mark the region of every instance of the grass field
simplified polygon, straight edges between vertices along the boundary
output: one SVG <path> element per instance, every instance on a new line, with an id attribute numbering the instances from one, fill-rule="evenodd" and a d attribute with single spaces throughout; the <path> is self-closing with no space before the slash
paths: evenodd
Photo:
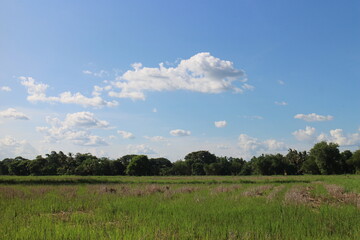
<path id="1" fill-rule="evenodd" d="M 360 239 L 360 176 L 350 175 L 348 176 L 312 176 L 234 177 L 77 177 L 73 176 L 45 177 L 0 177 L 0 239 L 152 239 Z"/>

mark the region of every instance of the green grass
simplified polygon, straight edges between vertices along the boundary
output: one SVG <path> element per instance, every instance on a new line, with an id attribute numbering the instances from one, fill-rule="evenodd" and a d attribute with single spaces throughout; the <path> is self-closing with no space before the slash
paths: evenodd
<path id="1" fill-rule="evenodd" d="M 171 239 L 360 239 L 360 209 L 352 202 L 335 203 L 325 201 L 329 194 L 322 184 L 335 184 L 343 187 L 350 192 L 359 193 L 359 176 L 306 176 L 240 177 L 71 177 L 0 177 L 0 239 Z M 286 196 L 292 188 L 309 187 L 309 196 L 324 200 L 318 204 L 311 204 L 310 200 L 300 203 L 288 201 Z"/>

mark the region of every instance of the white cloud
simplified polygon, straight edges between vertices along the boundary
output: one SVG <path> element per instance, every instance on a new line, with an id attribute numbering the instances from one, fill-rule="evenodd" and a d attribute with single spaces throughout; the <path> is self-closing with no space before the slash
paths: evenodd
<path id="1" fill-rule="evenodd" d="M 34 78 L 30 77 L 23 77 L 23 76 L 18 78 L 21 80 L 21 84 L 27 88 L 27 91 L 29 95 L 27 98 L 27 100 L 31 102 L 42 101 L 47 101 L 46 92 L 46 91 L 49 86 L 45 84 L 40 83 L 36 83 Z"/>
<path id="2" fill-rule="evenodd" d="M 172 136 L 187 136 L 191 135 L 191 132 L 187 130 L 177 129 L 173 130 L 171 130 L 170 133 Z"/>
<path id="3" fill-rule="evenodd" d="M 7 86 L 2 86 L 1 88 L 0 86 L 0 90 L 3 91 L 10 92 L 11 90 L 11 88 Z"/>
<path id="4" fill-rule="evenodd" d="M 108 122 L 103 120 L 99 120 L 95 118 L 93 113 L 89 112 L 79 112 L 71 114 L 67 114 L 64 122 L 63 123 L 66 127 L 70 128 L 74 127 L 87 128 L 109 128 L 110 124 Z"/>
<path id="5" fill-rule="evenodd" d="M 324 133 L 320 134 L 317 139 L 319 141 L 327 141 L 336 143 L 340 145 L 341 146 L 359 146 L 360 144 L 360 133 L 354 133 L 345 135 L 343 132 L 343 129 L 333 129 L 335 130 L 330 130 L 330 135 L 328 135 Z"/>
<path id="6" fill-rule="evenodd" d="M 147 155 L 156 154 L 155 150 L 150 147 L 143 144 L 139 145 L 129 145 L 127 146 L 127 150 L 129 154 L 143 154 Z"/>
<path id="7" fill-rule="evenodd" d="M 333 119 L 333 116 L 328 115 L 328 116 L 319 115 L 314 113 L 310 113 L 312 114 L 306 114 L 308 115 L 302 114 L 298 114 L 293 117 L 296 119 L 300 119 L 309 122 L 314 122 L 325 121 L 329 121 Z"/>
<path id="8" fill-rule="evenodd" d="M 129 98 L 133 100 L 142 99 L 140 100 L 145 100 L 145 95 L 141 92 L 135 92 L 137 91 L 129 92 L 116 92 L 110 91 L 109 94 L 109 96 L 113 97 L 122 98 Z"/>
<path id="9" fill-rule="evenodd" d="M 93 96 L 100 96 L 102 91 L 103 91 L 103 88 L 96 85 L 95 84 L 94 89 L 92 93 Z"/>
<path id="10" fill-rule="evenodd" d="M 36 83 L 34 78 L 30 77 L 19 77 L 21 84 L 27 88 L 28 95 L 27 100 L 31 102 L 57 102 L 67 104 L 76 104 L 81 105 L 87 107 L 103 107 L 105 106 L 110 107 L 117 106 L 119 102 L 113 101 L 109 102 L 102 99 L 100 96 L 96 95 L 92 97 L 87 97 L 78 92 L 74 94 L 68 91 L 61 93 L 56 97 L 50 97 L 46 96 L 46 91 L 49 86 L 46 84 L 40 83 Z"/>
<path id="11" fill-rule="evenodd" d="M 64 122 L 56 118 L 47 117 L 46 120 L 50 127 L 36 127 L 37 131 L 45 135 L 44 140 L 46 142 L 59 142 L 65 140 L 67 140 L 77 145 L 88 146 L 97 146 L 108 145 L 106 141 L 101 137 L 91 134 L 90 130 L 95 128 L 100 129 L 105 129 L 109 128 L 109 123 L 105 121 L 96 119 L 93 113 L 87 112 L 79 112 L 71 114 L 67 114 Z"/>
<path id="12" fill-rule="evenodd" d="M 275 101 L 275 104 L 280 106 L 284 106 L 288 105 L 288 103 L 284 101 L 278 102 L 279 101 Z"/>
<path id="13" fill-rule="evenodd" d="M 307 125 L 305 129 L 300 129 L 296 131 L 295 131 L 291 134 L 294 135 L 295 138 L 300 141 L 311 141 L 315 140 L 316 136 L 315 137 L 316 130 L 315 128 L 308 126 Z"/>
<path id="14" fill-rule="evenodd" d="M 240 135 L 238 139 L 238 144 L 241 150 L 245 152 L 254 152 L 258 150 L 261 146 L 261 142 L 257 139 L 249 136 L 245 134 L 240 134 Z"/>
<path id="15" fill-rule="evenodd" d="M 324 133 L 322 133 L 315 139 L 320 142 L 323 141 L 328 141 L 328 136 Z"/>
<path id="16" fill-rule="evenodd" d="M 83 70 L 82 72 L 87 75 L 91 75 L 97 77 L 103 78 L 104 77 L 109 76 L 109 72 L 105 71 L 106 70 L 101 70 L 97 72 L 95 72 L 88 70 Z"/>
<path id="17" fill-rule="evenodd" d="M 263 153 L 270 152 L 278 151 L 282 151 L 286 149 L 286 146 L 284 142 L 281 142 L 274 139 L 270 139 L 263 141 L 253 137 L 251 137 L 245 134 L 240 134 L 239 138 L 238 139 L 238 145 L 243 154 L 244 154 L 248 157 L 252 155 L 258 154 L 259 152 Z"/>
<path id="18" fill-rule="evenodd" d="M 95 84 L 94 89 L 92 93 L 93 96 L 100 96 L 103 91 L 108 91 L 112 89 L 112 86 L 110 85 L 108 85 L 104 87 L 101 87 L 96 85 Z"/>
<path id="19" fill-rule="evenodd" d="M 13 157 L 20 156 L 27 158 L 33 158 L 37 153 L 33 146 L 32 146 L 25 140 L 17 140 L 10 136 L 3 137 L 5 138 L 0 139 L 0 160 L 4 159 L 5 158 L 9 158 Z"/>
<path id="20" fill-rule="evenodd" d="M 265 151 L 278 151 L 285 150 L 286 148 L 285 143 L 283 142 L 278 141 L 274 139 L 270 139 L 263 141 L 263 144 L 265 148 Z"/>
<path id="21" fill-rule="evenodd" d="M 324 133 L 322 133 L 318 135 L 316 135 L 316 129 L 312 127 L 307 126 L 305 129 L 300 129 L 292 133 L 298 141 L 307 141 L 312 142 L 316 140 L 317 141 L 324 141 L 333 142 L 338 144 L 341 146 L 349 146 L 360 145 L 360 133 L 357 132 L 355 133 L 345 135 L 343 131 L 343 129 L 338 129 L 330 130 L 328 134 Z"/>
<path id="22" fill-rule="evenodd" d="M 124 139 L 131 139 L 135 138 L 134 134 L 130 132 L 124 131 L 119 130 L 119 131 L 116 132 L 121 135 Z"/>
<path id="23" fill-rule="evenodd" d="M 62 92 L 59 97 L 51 97 L 49 98 L 50 102 L 52 101 L 56 101 L 61 103 L 72 104 L 76 104 L 81 105 L 87 107 L 89 106 L 94 107 L 104 107 L 102 106 L 112 107 L 116 106 L 119 104 L 115 101 L 111 101 L 111 102 L 103 100 L 102 98 L 98 96 L 90 97 L 86 97 L 80 93 L 77 93 L 73 94 L 70 92 Z"/>
<path id="24" fill-rule="evenodd" d="M 227 126 L 227 122 L 225 120 L 223 121 L 215 121 L 214 124 L 217 128 L 223 128 Z"/>
<path id="25" fill-rule="evenodd" d="M 23 120 L 29 120 L 29 119 L 24 113 L 20 112 L 13 108 L 8 108 L 7 110 L 1 111 L 0 112 L 0 116 L 5 118 L 9 118 Z"/>
<path id="26" fill-rule="evenodd" d="M 285 82 L 281 80 L 276 81 L 279 83 L 277 84 L 284 85 L 285 85 Z"/>
<path id="27" fill-rule="evenodd" d="M 163 63 L 160 63 L 158 68 L 143 67 L 141 63 L 132 64 L 133 70 L 129 70 L 117 78 L 113 85 L 121 90 L 118 92 L 112 91 L 108 94 L 113 97 L 137 99 L 145 99 L 144 91 L 161 91 L 186 90 L 207 93 L 219 93 L 231 90 L 236 93 L 255 88 L 245 83 L 241 88 L 234 85 L 235 81 L 243 82 L 247 81 L 244 71 L 235 69 L 232 62 L 213 57 L 209 53 L 203 52 L 195 55 L 188 59 L 182 61 L 175 67 L 165 67 Z"/>
<path id="28" fill-rule="evenodd" d="M 144 138 L 149 140 L 153 142 L 158 142 L 167 140 L 163 137 L 161 136 L 155 136 L 151 137 L 147 136 L 144 136 Z"/>
<path id="29" fill-rule="evenodd" d="M 153 113 L 157 113 L 158 112 L 157 108 L 153 108 L 152 111 Z"/>

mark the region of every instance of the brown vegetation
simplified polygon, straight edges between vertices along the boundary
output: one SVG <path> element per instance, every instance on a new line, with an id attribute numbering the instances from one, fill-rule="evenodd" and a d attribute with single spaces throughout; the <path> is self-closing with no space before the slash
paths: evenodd
<path id="1" fill-rule="evenodd" d="M 360 208 L 360 195 L 355 193 L 350 192 L 346 192 L 343 187 L 333 184 L 325 184 L 324 186 L 332 197 L 333 199 L 331 200 L 337 202 L 335 203 L 339 203 L 350 204 L 356 206 L 359 208 Z"/>
<path id="2" fill-rule="evenodd" d="M 287 204 L 301 204 L 308 205 L 312 207 L 317 207 L 321 204 L 322 200 L 323 199 L 311 196 L 311 190 L 313 190 L 313 187 L 309 186 L 295 186 L 290 189 L 290 190 L 286 192 L 285 196 L 284 201 Z"/>
<path id="3" fill-rule="evenodd" d="M 265 193 L 269 190 L 273 188 L 273 186 L 271 185 L 260 185 L 262 186 L 258 186 L 251 188 L 248 190 L 244 192 L 243 191 L 243 196 L 252 197 L 261 196 L 265 195 Z"/>

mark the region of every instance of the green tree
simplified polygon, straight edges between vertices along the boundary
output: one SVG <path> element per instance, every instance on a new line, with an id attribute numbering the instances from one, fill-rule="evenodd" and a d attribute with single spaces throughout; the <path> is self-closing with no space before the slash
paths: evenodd
<path id="1" fill-rule="evenodd" d="M 151 169 L 150 170 L 151 173 L 150 174 L 155 176 L 162 175 L 167 175 L 168 171 L 172 166 L 172 162 L 165 158 L 153 158 L 149 160 L 150 162 Z"/>
<path id="2" fill-rule="evenodd" d="M 301 172 L 305 174 L 320 174 L 320 169 L 319 171 L 318 165 L 317 165 L 313 156 L 309 156 L 304 162 L 301 169 Z"/>
<path id="3" fill-rule="evenodd" d="M 230 157 L 229 159 L 230 167 L 230 175 L 239 175 L 241 173 L 242 169 L 246 162 L 244 159 L 240 158 L 234 158 Z"/>
<path id="4" fill-rule="evenodd" d="M 214 175 L 219 175 L 219 171 L 221 167 L 221 164 L 217 162 L 209 164 L 208 164 L 204 166 L 203 165 L 203 170 L 204 170 L 206 175 L 211 175 L 216 176 Z"/>
<path id="5" fill-rule="evenodd" d="M 253 163 L 252 161 L 245 161 L 245 162 L 242 167 L 240 173 L 239 171 L 239 175 L 250 175 L 254 174 Z"/>
<path id="6" fill-rule="evenodd" d="M 192 175 L 205 175 L 205 171 L 204 169 L 205 165 L 211 164 L 216 162 L 216 156 L 207 151 L 198 151 L 196 152 L 192 152 L 186 155 L 185 158 L 185 162 L 188 168 Z"/>
<path id="7" fill-rule="evenodd" d="M 263 154 L 261 156 L 257 157 L 253 157 L 251 160 L 254 172 L 254 174 L 263 175 L 271 175 L 273 174 L 272 169 L 272 164 L 271 159 L 267 156 Z"/>
<path id="8" fill-rule="evenodd" d="M 341 153 L 341 157 L 340 161 L 342 172 L 343 173 L 347 174 L 350 173 L 355 173 L 356 169 L 355 168 L 352 164 L 349 164 L 349 160 L 350 160 L 353 154 L 350 150 L 346 150 L 342 152 Z"/>
<path id="9" fill-rule="evenodd" d="M 150 162 L 147 156 L 145 155 L 138 155 L 134 157 L 133 157 L 127 167 L 126 172 L 128 175 L 137 176 L 144 176 L 149 175 L 151 174 L 150 163 Z"/>
<path id="10" fill-rule="evenodd" d="M 282 154 L 278 153 L 279 154 L 273 154 L 267 155 L 267 156 L 271 162 L 271 170 L 272 174 L 279 175 L 283 175 L 288 173 L 290 168 L 286 161 L 284 156 Z"/>
<path id="11" fill-rule="evenodd" d="M 360 149 L 356 151 L 352 154 L 352 155 L 350 159 L 348 160 L 348 164 L 354 167 L 357 174 L 359 174 L 360 172 Z"/>
<path id="12" fill-rule="evenodd" d="M 303 173 L 302 168 L 303 170 L 303 165 L 307 158 L 307 151 L 299 152 L 298 151 L 293 149 L 289 149 L 287 154 L 285 157 L 286 162 L 287 160 L 288 166 L 288 170 L 287 174 L 293 175 L 294 174 L 299 175 Z"/>
<path id="13" fill-rule="evenodd" d="M 126 167 L 125 167 L 120 159 L 116 159 L 118 160 L 111 161 L 111 163 L 110 163 L 113 175 L 125 175 Z"/>
<path id="14" fill-rule="evenodd" d="M 15 162 L 15 159 L 11 158 L 5 158 L 4 160 L 3 158 L 2 165 L 2 175 L 10 175 L 9 169 L 10 165 L 14 160 Z"/>
<path id="15" fill-rule="evenodd" d="M 71 175 L 76 174 L 76 169 L 81 162 L 76 160 L 73 155 L 72 153 L 68 153 L 68 156 L 65 155 L 65 159 L 62 160 L 62 162 L 61 166 L 57 169 L 57 173 L 60 175 Z M 61 158 L 63 158 L 62 156 Z M 78 156 L 79 158 L 79 155 Z"/>
<path id="16" fill-rule="evenodd" d="M 324 175 L 332 174 L 341 173 L 340 164 L 341 156 L 338 148 L 338 144 L 332 143 L 328 143 L 324 141 L 323 141 L 314 145 L 309 154 L 310 157 L 313 158 L 321 174 Z"/>
<path id="17" fill-rule="evenodd" d="M 44 170 L 44 168 L 47 164 L 47 160 L 40 155 L 38 155 L 35 159 L 30 161 L 28 166 L 30 175 L 45 175 Z"/>
<path id="18" fill-rule="evenodd" d="M 187 165 L 184 161 L 180 160 L 173 162 L 171 169 L 170 167 L 169 172 L 169 174 L 172 175 L 178 175 L 180 176 L 191 175 L 191 171 L 189 171 L 189 169 Z"/>
<path id="19" fill-rule="evenodd" d="M 8 175 L 8 168 L 3 161 L 0 161 L 0 175 Z"/>
<path id="20" fill-rule="evenodd" d="M 216 162 L 208 164 L 205 165 L 204 168 L 206 175 L 229 175 L 231 174 L 231 170 L 232 164 L 227 157 L 217 157 L 216 160 Z"/>
<path id="21" fill-rule="evenodd" d="M 12 160 L 8 166 L 10 176 L 11 175 L 15 175 L 26 176 L 30 174 L 28 166 L 29 166 L 30 160 L 26 159 L 22 157 L 18 156 L 13 161 Z"/>
<path id="22" fill-rule="evenodd" d="M 120 158 L 116 159 L 119 161 L 120 161 L 125 168 L 125 170 L 131 161 L 133 157 L 137 156 L 138 155 L 131 154 L 129 155 L 125 155 Z"/>
<path id="23" fill-rule="evenodd" d="M 89 153 L 81 154 L 82 153 L 77 153 L 75 156 L 75 161 L 77 168 L 76 166 L 75 173 L 77 175 L 96 175 L 99 171 L 100 166 L 98 158 Z"/>

